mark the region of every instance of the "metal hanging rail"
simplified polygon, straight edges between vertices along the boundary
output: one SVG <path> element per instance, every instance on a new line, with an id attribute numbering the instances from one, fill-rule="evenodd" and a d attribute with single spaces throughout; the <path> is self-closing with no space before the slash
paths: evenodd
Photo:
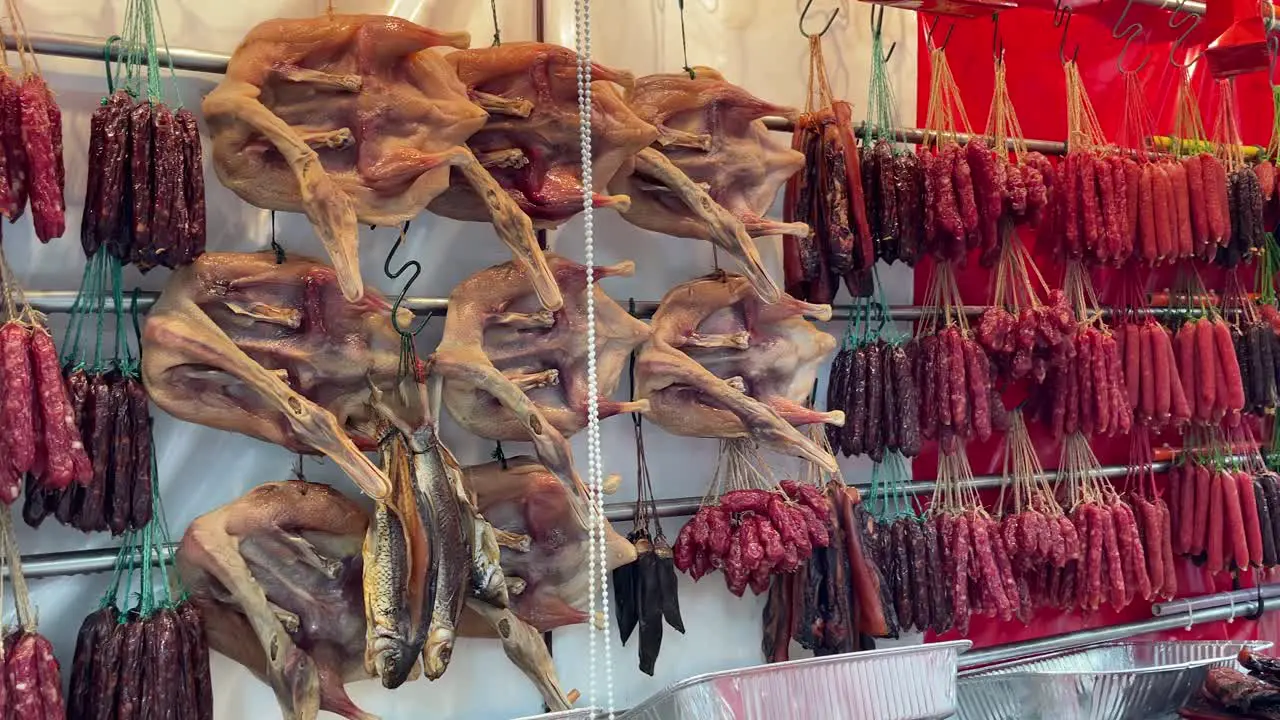
<path id="1" fill-rule="evenodd" d="M 1229 608 L 1233 605 L 1238 608 L 1245 602 L 1255 601 L 1261 598 L 1265 601 L 1280 599 L 1280 584 L 1268 584 L 1263 586 L 1190 598 L 1182 598 L 1154 604 L 1152 610 L 1154 616 L 1161 617 L 1195 615 L 1207 610 L 1224 606 Z"/>
<path id="2" fill-rule="evenodd" d="M 1026 641 L 995 646 L 965 653 L 959 658 L 960 677 L 985 667 L 1009 661 L 1045 654 L 1077 649 L 1101 643 L 1125 639 L 1156 632 L 1233 619 L 1251 619 L 1259 615 L 1259 602 L 1255 594 L 1254 598 L 1231 606 L 1217 606 L 1204 611 L 1172 615 L 1117 625 L 1107 626 Z M 1263 601 L 1261 612 L 1269 612 L 1278 608 Z"/>
<path id="3" fill-rule="evenodd" d="M 24 555 L 22 561 L 24 575 L 29 578 L 38 578 L 106 572 L 111 571 L 119 552 L 119 547 Z M 680 517 L 692 515 L 701 506 L 702 496 L 666 499 L 655 502 L 657 517 Z M 611 521 L 626 521 L 634 518 L 635 503 L 631 501 L 605 504 L 605 517 Z M 1002 476 L 978 476 L 963 485 L 977 489 L 989 489 L 999 487 L 1003 481 Z M 936 483 L 929 481 L 909 482 L 903 490 L 909 494 L 925 495 L 934 492 Z M 1127 466 L 1107 466 L 1099 469 L 1094 476 L 1104 478 L 1123 478 L 1131 469 Z M 1053 483 L 1060 479 L 1055 471 L 1038 474 L 1035 479 Z M 1169 461 L 1152 463 L 1153 472 L 1164 472 L 1172 465 Z M 871 489 L 871 483 L 856 483 L 851 486 L 865 492 Z M 8 569 L 4 568 L 0 573 L 7 577 Z M 171 551 L 176 550 L 176 544 L 167 547 Z M 140 563 L 141 555 L 136 553 L 135 557 Z"/>
<path id="4" fill-rule="evenodd" d="M 105 57 L 105 39 L 78 35 L 54 33 L 30 33 L 27 37 L 32 50 L 37 54 L 91 60 L 102 62 Z M 184 48 L 162 48 L 157 48 L 157 56 L 162 67 L 171 64 L 176 69 L 203 73 L 224 74 L 231 57 L 227 54 Z M 4 37 L 4 45 L 7 50 L 17 51 L 17 37 L 7 33 Z M 120 59 L 121 43 L 116 43 L 111 46 L 111 57 L 114 62 Z"/>

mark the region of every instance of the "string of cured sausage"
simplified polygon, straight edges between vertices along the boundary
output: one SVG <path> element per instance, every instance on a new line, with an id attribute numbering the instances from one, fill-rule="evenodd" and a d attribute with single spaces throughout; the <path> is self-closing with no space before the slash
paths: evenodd
<path id="1" fill-rule="evenodd" d="M 132 347 L 127 327 L 131 323 L 120 287 L 120 264 L 113 258 L 99 252 L 91 259 L 63 345 L 64 355 L 60 366 L 55 353 L 47 363 L 51 381 L 66 389 L 65 414 L 86 461 L 88 473 L 81 482 L 57 485 L 29 477 L 22 514 L 26 524 L 37 528 L 50 514 L 59 522 L 87 532 L 108 530 L 114 535 L 145 527 L 153 516 L 154 470 L 151 461 L 152 448 L 149 400 L 138 373 L 139 361 Z M 105 334 L 103 326 L 114 325 L 114 334 Z M 115 311 L 105 309 L 109 297 Z M 135 306 L 132 322 L 137 327 Z"/>
<path id="2" fill-rule="evenodd" d="M 50 641 L 38 631 L 36 611 L 32 606 L 22 568 L 21 553 L 17 543 L 9 507 L 0 509 L 0 543 L 13 589 L 18 627 L 4 637 L 2 667 L 4 677 L 0 687 L 0 713 L 13 718 L 64 718 L 65 714 L 60 667 Z"/>
<path id="3" fill-rule="evenodd" d="M 171 589 L 166 575 L 167 531 L 159 515 L 141 532 L 130 532 L 117 560 L 114 576 L 97 609 L 85 617 L 77 635 L 66 707 L 67 720 L 77 720 L 104 717 L 176 717 L 206 720 L 213 718 L 213 698 L 209 667 L 209 656 L 202 614 L 179 588 Z M 141 563 L 134 567 L 134 553 L 141 553 Z M 157 561 L 158 571 L 152 569 L 153 552 Z"/>
<path id="4" fill-rule="evenodd" d="M 0 139 L 4 147 L 0 154 L 0 212 L 13 223 L 20 219 L 29 203 L 36 237 L 44 244 L 65 232 L 65 170 L 63 158 L 62 115 L 55 98 L 42 76 L 27 34 L 22 15 L 14 0 L 7 0 L 6 7 L 10 26 L 4 31 L 15 38 L 20 68 L 10 68 L 6 58 L 0 58 Z"/>
<path id="5" fill-rule="evenodd" d="M 164 101 L 164 83 L 153 38 L 164 36 L 154 0 L 130 0 L 126 16 L 129 20 L 123 34 L 123 62 L 116 67 L 114 77 L 108 72 L 109 93 L 91 116 L 86 191 L 81 227 L 81 241 L 86 257 L 92 257 L 102 248 L 122 263 L 135 265 L 144 272 L 158 265 L 174 268 L 188 264 L 205 251 L 206 215 L 201 142 L 197 122 L 190 110 L 183 108 L 170 68 L 170 80 L 180 106 L 172 110 Z"/>
<path id="6" fill-rule="evenodd" d="M 825 507 L 825 514 L 818 517 L 830 539 L 826 546 L 814 546 L 808 559 L 793 572 L 773 574 L 763 615 L 763 652 L 769 663 L 789 660 L 791 640 L 820 656 L 872 648 L 874 637 L 897 637 L 899 628 L 890 578 L 880 568 L 881 547 L 876 522 L 856 489 L 847 486 L 838 472 L 827 476 L 811 464 L 797 481 L 782 481 L 782 491 L 794 498 L 804 498 L 809 508 Z M 821 431 L 811 427 L 809 436 L 821 446 L 827 447 Z"/>

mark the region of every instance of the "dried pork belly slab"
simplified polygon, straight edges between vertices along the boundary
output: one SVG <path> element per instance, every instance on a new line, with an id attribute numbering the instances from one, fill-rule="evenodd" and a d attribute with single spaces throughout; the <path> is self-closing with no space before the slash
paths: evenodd
<path id="1" fill-rule="evenodd" d="M 557 227 L 583 209 L 576 53 L 548 43 L 519 42 L 449 53 L 446 57 L 475 103 L 489 112 L 487 122 L 466 142 L 474 154 L 537 227 Z M 592 179 L 596 207 L 613 207 L 624 211 L 630 206 L 628 197 L 601 195 L 618 172 L 630 172 L 635 155 L 657 139 L 657 129 L 637 116 L 626 104 L 617 87 L 630 88 L 634 80 L 631 74 L 592 63 Z M 455 171 L 450 188 L 434 200 L 429 209 L 438 214 L 460 220 L 489 222 L 490 213 L 474 189 Z"/>
<path id="2" fill-rule="evenodd" d="M 693 280 L 668 291 L 652 320 L 653 335 L 637 355 L 636 396 L 651 403 L 646 418 L 674 434 L 695 437 L 739 438 L 750 437 L 777 452 L 803 457 L 834 471 L 836 460 L 795 427 L 815 423 L 844 424 L 844 412 L 818 412 L 805 406 L 820 366 L 836 347 L 836 340 L 803 318 L 807 315 L 824 321 L 831 317 L 831 306 L 806 303 L 783 294 L 777 303 L 764 304 L 744 276 L 720 273 Z"/>
<path id="3" fill-rule="evenodd" d="M 358 267 L 357 224 L 392 225 L 414 217 L 449 186 L 452 171 L 458 173 L 483 198 L 496 231 L 518 261 L 533 270 L 541 303 L 552 309 L 561 304 L 528 219 L 470 151 L 465 142 L 485 124 L 487 113 L 472 101 L 453 67 L 435 47 L 467 48 L 468 34 L 438 32 L 395 17 L 372 15 L 335 15 L 304 19 L 270 19 L 251 30 L 233 54 L 224 81 L 205 98 L 202 107 L 211 132 L 213 165 L 222 183 L 249 203 L 266 209 L 304 212 L 313 224 L 336 269 L 344 295 L 357 300 L 364 290 Z"/>

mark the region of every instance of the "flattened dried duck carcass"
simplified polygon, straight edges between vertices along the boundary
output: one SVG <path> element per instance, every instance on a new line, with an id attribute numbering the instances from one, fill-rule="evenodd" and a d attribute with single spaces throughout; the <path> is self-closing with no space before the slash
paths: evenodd
<path id="1" fill-rule="evenodd" d="M 385 393 L 389 403 L 396 404 L 401 340 L 391 323 L 389 303 L 373 291 L 354 303 L 341 294 L 334 268 L 295 255 L 279 265 L 271 254 L 206 253 L 191 265 L 174 272 L 164 292 L 148 316 L 143 336 L 142 376 L 151 398 L 160 408 L 181 419 L 266 440 L 297 451 L 327 454 L 367 493 L 378 499 L 390 491 L 387 478 L 356 446 L 374 447 L 379 419 L 370 408 L 371 386 Z M 397 407 L 403 422 L 410 427 L 422 426 L 421 408 Z M 412 318 L 403 310 L 402 326 Z"/>
<path id="2" fill-rule="evenodd" d="M 345 297 L 357 300 L 364 290 L 358 267 L 357 224 L 392 225 L 412 218 L 449 186 L 451 167 L 475 189 L 498 233 L 520 263 L 532 271 L 539 298 L 547 308 L 559 307 L 559 299 L 528 220 L 464 144 L 485 123 L 486 112 L 472 103 L 450 64 L 429 47 L 468 47 L 468 34 L 438 32 L 398 18 L 373 15 L 334 15 L 315 18 L 267 20 L 250 31 L 232 56 L 223 82 L 203 100 L 203 109 L 213 139 L 213 163 L 221 182 L 249 203 L 268 209 L 306 212 L 336 267 Z"/>
<path id="3" fill-rule="evenodd" d="M 474 154 L 538 227 L 556 227 L 582 210 L 582 179 L 576 53 L 565 48 L 547 43 L 521 42 L 454 52 L 446 56 L 475 102 L 490 113 L 484 127 L 466 142 Z M 592 188 L 600 194 L 619 170 L 628 174 L 635 155 L 656 139 L 659 132 L 629 109 L 614 84 L 630 88 L 634 78 L 628 73 L 592 64 Z M 459 220 L 488 221 L 490 214 L 475 190 L 455 173 L 451 187 L 431 204 L 432 212 Z M 624 211 L 630 201 L 624 196 L 595 195 L 595 207 L 614 206 Z"/>
<path id="4" fill-rule="evenodd" d="M 686 74 L 658 74 L 638 78 L 626 101 L 639 116 L 659 129 L 658 146 L 639 152 L 632 175 L 618 174 L 609 190 L 630 196 L 631 207 L 623 216 L 638 227 L 675 236 L 709 240 L 736 258 L 762 298 L 770 302 L 777 301 L 781 291 L 764 269 L 751 238 L 779 234 L 807 235 L 810 229 L 803 224 L 780 223 L 763 217 L 784 182 L 804 166 L 804 155 L 789 148 L 784 138 L 774 138 L 759 118 L 772 115 L 796 116 L 796 110 L 766 102 L 727 81 L 714 68 L 696 67 L 693 80 Z"/>
<path id="5" fill-rule="evenodd" d="M 586 267 L 551 253 L 547 257 L 565 304 L 554 313 L 537 307 L 527 272 L 511 262 L 493 266 L 467 279 L 451 292 L 444 334 L 434 358 L 433 370 L 444 376 L 444 402 L 453 418 L 470 432 L 489 439 L 525 441 L 543 434 L 538 456 L 546 462 L 565 438 L 586 426 L 588 408 L 586 334 Z M 624 412 L 643 411 L 646 403 L 617 402 L 607 399 L 616 389 L 630 352 L 648 337 L 650 330 L 595 286 L 599 411 L 602 418 Z M 632 274 L 635 264 L 627 262 L 594 269 L 595 279 Z M 533 427 L 523 407 L 535 409 L 551 428 Z"/>
<path id="6" fill-rule="evenodd" d="M 744 276 L 719 273 L 678 285 L 666 294 L 652 320 L 653 335 L 639 353 L 636 372 L 637 396 L 650 402 L 647 418 L 673 434 L 700 437 L 735 438 L 751 437 L 776 452 L 801 456 L 833 472 L 837 466 L 834 458 L 793 426 L 817 423 L 844 424 L 842 411 L 818 412 L 805 406 L 821 363 L 835 348 L 835 339 L 803 318 L 808 316 L 827 321 L 831 315 L 830 306 L 805 303 L 783 294 L 777 303 L 764 304 Z"/>
<path id="7" fill-rule="evenodd" d="M 541 632 L 587 620 L 588 597 L 588 528 L 584 521 L 588 516 L 586 497 L 569 489 L 545 467 L 529 457 L 508 458 L 505 467 L 496 462 L 465 468 L 466 484 L 476 493 L 478 509 L 497 532 L 501 551 L 502 568 L 509 588 L 510 607 L 520 617 Z M 636 560 L 636 548 L 606 524 L 606 558 L 610 571 Z"/>
<path id="8" fill-rule="evenodd" d="M 329 486 L 293 481 L 264 484 L 233 502 L 197 519 L 188 529 L 177 554 L 177 570 L 204 614 L 211 647 L 241 664 L 272 685 L 286 720 L 311 720 L 320 709 L 361 720 L 373 718 L 353 705 L 342 684 L 372 677 L 366 663 L 366 610 L 361 598 L 361 576 L 370 577 L 361 549 L 371 529 L 378 542 L 395 538 L 370 527 L 368 516 L 355 504 Z M 513 458 L 507 472 L 492 464 L 464 470 L 465 481 L 477 494 L 476 504 L 498 518 L 496 540 L 501 546 L 501 570 L 511 597 L 509 610 L 478 598 L 474 576 L 458 628 L 462 636 L 500 638 L 509 659 L 532 680 L 552 710 L 569 709 L 570 701 L 561 688 L 539 631 L 585 620 L 586 530 L 579 520 L 586 505 L 544 468 L 525 458 Z M 634 549 L 609 529 L 609 568 L 634 561 Z M 416 606 L 407 598 L 391 611 L 405 618 Z M 393 585 L 374 585 L 386 592 Z"/>

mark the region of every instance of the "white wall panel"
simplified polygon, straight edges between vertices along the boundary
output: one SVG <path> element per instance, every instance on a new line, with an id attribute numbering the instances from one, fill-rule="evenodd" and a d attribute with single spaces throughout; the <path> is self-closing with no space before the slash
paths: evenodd
<path id="1" fill-rule="evenodd" d="M 716 66 L 731 80 L 772 101 L 803 106 L 809 50 L 795 27 L 802 0 L 688 0 L 686 13 L 690 63 Z M 716 575 L 695 586 L 682 577 L 682 602 L 688 635 L 668 631 L 654 679 L 636 670 L 635 639 L 627 649 L 611 638 L 617 706 L 625 707 L 688 675 L 759 662 L 761 598 L 732 598 Z M 194 517 L 238 496 L 260 482 L 287 478 L 296 458 L 279 448 L 240 436 L 179 422 L 157 412 L 156 431 L 161 485 L 172 532 L 177 537 Z M 30 289 L 76 290 L 84 263 L 78 239 L 90 114 L 105 91 L 101 63 L 41 57 L 40 63 L 63 109 L 68 185 L 68 226 L 65 238 L 40 247 L 26 218 L 5 230 L 4 248 L 19 278 Z M 496 642 L 463 640 L 456 651 L 449 673 L 437 683 L 419 681 L 389 693 L 372 681 L 351 686 L 352 698 L 368 711 L 390 718 L 505 718 L 537 712 L 541 703 L 529 683 L 508 663 Z M 639 231 L 604 210 L 597 219 L 597 262 L 635 259 L 637 277 L 606 280 L 605 287 L 615 299 L 657 299 L 671 286 L 712 268 L 711 245 Z M 680 70 L 681 61 L 676 0 L 598 0 L 594 5 L 594 59 L 641 74 Z M 488 226 L 458 223 L 426 215 L 414 221 L 406 251 L 425 263 L 412 294 L 442 296 L 469 274 L 510 257 Z M 325 11 L 317 0 L 227 0 L 219 3 L 159 0 L 171 45 L 230 52 L 253 24 L 272 17 L 304 17 Z M 646 438 L 655 489 L 660 497 L 701 495 L 716 465 L 716 442 L 672 437 L 649 425 Z M 834 88 L 861 112 L 865 106 L 869 41 L 869 6 L 850 0 L 838 0 L 843 11 L 825 40 Z M 66 668 L 81 618 L 95 607 L 109 575 L 33 580 L 43 630 L 53 641 Z M 492 32 L 488 3 L 435 0 L 339 0 L 337 12 L 389 12 L 433 27 L 470 30 L 475 45 L 488 45 Z M 106 37 L 121 25 L 124 1 L 42 0 L 20 3 L 30 30 Z M 210 250 L 256 250 L 269 245 L 269 214 L 246 205 L 219 185 L 207 169 Z M 213 665 L 218 720 L 275 717 L 275 700 L 268 687 L 220 656 Z M 916 36 L 914 14 L 888 11 L 885 34 L 899 43 L 891 68 L 903 119 L 914 119 Z M 626 478 L 616 500 L 633 498 L 635 456 L 629 420 L 617 417 L 604 423 L 605 468 Z M 84 535 L 49 521 L 38 531 L 19 527 L 19 542 L 26 553 L 110 546 L 105 534 Z M 554 651 L 565 687 L 587 690 L 586 632 L 579 628 L 555 632 Z M 380 268 L 396 230 L 362 231 L 361 260 L 368 285 L 390 290 Z M 533 3 L 524 0 L 498 0 L 504 40 L 533 39 Z M 276 234 L 289 251 L 323 255 L 303 216 L 277 215 Z M 573 45 L 572 2 L 547 0 L 547 40 Z M 492 446 L 449 426 L 444 436 L 464 463 L 486 461 Z M 182 98 L 192 108 L 217 82 L 213 75 L 184 74 L 180 83 Z M 572 222 L 552 237 L 553 248 L 576 259 L 582 258 L 581 222 Z M 881 269 L 892 302 L 910 302 L 910 272 Z M 308 459 L 307 477 L 332 482 L 354 495 L 354 487 L 329 464 Z M 162 288 L 166 270 L 142 275 L 126 272 L 126 287 Z M 768 267 L 781 278 L 779 242 L 775 239 L 759 242 Z M 438 320 L 421 335 L 420 350 L 429 351 L 440 335 Z M 779 474 L 795 473 L 796 461 L 771 457 Z M 816 0 L 814 27 L 837 2 Z M 864 475 L 865 465 L 844 463 L 851 480 Z M 585 437 L 573 439 L 580 462 L 585 454 Z M 673 537 L 682 520 L 669 520 L 664 529 Z M 516 444 L 507 453 L 527 452 L 527 446 Z M 65 326 L 65 318 L 54 317 L 55 330 Z"/>

